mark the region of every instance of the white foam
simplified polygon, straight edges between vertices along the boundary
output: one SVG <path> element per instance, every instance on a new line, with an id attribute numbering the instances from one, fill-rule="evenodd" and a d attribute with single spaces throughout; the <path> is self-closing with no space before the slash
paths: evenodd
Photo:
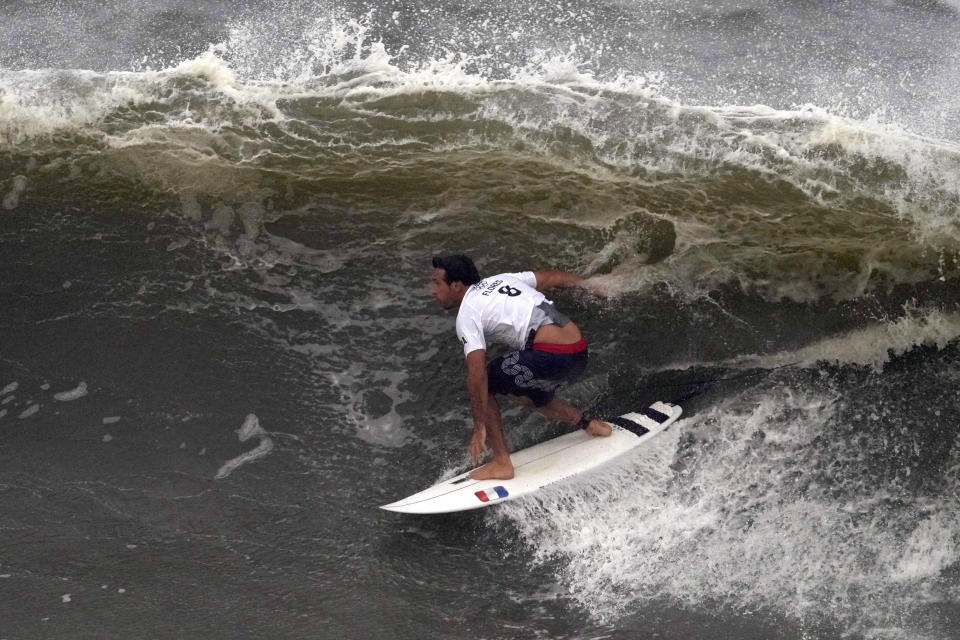
<path id="1" fill-rule="evenodd" d="M 739 366 L 755 366 L 770 368 L 787 364 L 796 364 L 800 366 L 812 366 L 823 361 L 869 366 L 879 371 L 893 356 L 905 353 L 918 346 L 934 346 L 941 350 L 960 336 L 960 313 L 937 310 L 921 310 L 907 307 L 905 316 L 892 321 L 879 323 L 843 334 L 818 340 L 807 346 L 795 351 L 783 352 L 765 356 L 749 356 L 738 358 L 729 363 Z"/>
<path id="2" fill-rule="evenodd" d="M 6 385 L 0 392 L 0 396 L 16 391 L 19 387 L 19 383 L 15 381 Z"/>
<path id="3" fill-rule="evenodd" d="M 85 71 L 12 71 L 0 70 L 0 85 L 4 90 L 0 98 L 0 120 L 5 126 L 0 129 L 0 143 L 16 144 L 37 136 L 46 135 L 58 129 L 77 129 L 95 121 L 116 107 L 149 99 L 147 95 L 132 87 L 124 88 L 124 79 L 137 79 L 137 74 L 115 74 L 111 77 Z M 109 88 L 112 80 L 114 87 Z"/>
<path id="4" fill-rule="evenodd" d="M 499 510 L 514 522 L 540 562 L 559 563 L 557 577 L 575 599 L 596 618 L 608 621 L 646 601 L 665 598 L 698 607 L 706 599 L 735 602 L 737 607 L 773 606 L 798 617 L 817 612 L 852 586 L 874 588 L 883 577 L 863 568 L 860 559 L 865 543 L 873 551 L 890 543 L 892 534 L 874 531 L 866 541 L 842 505 L 796 495 L 783 499 L 793 486 L 793 474 L 808 470 L 810 445 L 833 413 L 833 400 L 782 390 L 772 397 L 740 397 L 683 421 L 618 466 L 544 493 L 538 501 L 526 500 L 503 504 Z M 678 449 L 681 433 L 698 433 L 697 449 L 682 455 Z M 680 464 L 674 471 L 669 463 L 677 455 Z M 755 438 L 757 430 L 766 433 L 762 441 Z"/>
<path id="5" fill-rule="evenodd" d="M 257 447 L 226 462 L 222 465 L 214 477 L 219 480 L 227 477 L 240 466 L 252 462 L 269 454 L 274 449 L 274 443 L 267 432 L 263 430 L 256 415 L 249 414 L 240 428 L 237 432 L 239 440 L 243 442 L 255 437 L 260 440 Z"/>
<path id="6" fill-rule="evenodd" d="M 81 382 L 73 389 L 57 393 L 54 394 L 54 399 L 58 401 L 73 401 L 86 396 L 88 392 L 87 385 L 85 382 Z"/>
<path id="7" fill-rule="evenodd" d="M 40 405 L 35 403 L 31 405 L 26 409 L 19 414 L 19 419 L 25 419 L 30 417 L 36 414 L 40 410 Z"/>
<path id="8" fill-rule="evenodd" d="M 15 209 L 19 205 L 20 197 L 26 190 L 28 183 L 27 177 L 20 175 L 13 177 L 11 189 L 3 199 L 2 206 L 7 210 Z"/>
<path id="9" fill-rule="evenodd" d="M 948 495 L 935 493 L 903 503 L 903 492 L 855 473 L 867 454 L 836 432 L 843 405 L 829 393 L 801 392 L 784 387 L 749 390 L 684 419 L 650 444 L 662 449 L 623 461 L 621 466 L 579 478 L 535 499 L 501 504 L 497 515 L 510 519 L 532 551 L 535 560 L 555 569 L 558 582 L 595 620 L 608 623 L 651 602 L 673 602 L 700 610 L 705 602 L 741 610 L 774 610 L 796 620 L 829 621 L 852 632 L 866 629 L 897 629 L 904 623 L 900 616 L 920 603 L 941 601 L 947 572 L 960 560 L 960 522 Z M 960 444 L 948 462 L 960 470 Z"/>
<path id="10" fill-rule="evenodd" d="M 204 79 L 211 93 L 207 97 L 215 102 L 217 93 L 226 95 L 230 101 L 224 107 L 227 114 L 235 107 L 248 125 L 261 118 L 277 115 L 275 100 L 284 92 L 276 86 L 262 91 L 259 87 L 239 84 L 232 70 L 219 56 L 223 47 L 214 46 L 195 58 L 183 61 L 172 68 L 159 71 L 97 73 L 83 70 L 46 70 L 0 71 L 0 120 L 4 125 L 0 130 L 0 143 L 17 144 L 58 131 L 80 131 L 97 136 L 96 125 L 106 115 L 120 108 L 134 108 L 145 103 L 173 103 L 189 90 L 177 86 L 177 79 L 186 76 Z M 120 148 L 163 134 L 163 127 L 145 125 L 115 136 L 100 134 L 105 143 Z M 167 115 L 169 124 L 182 128 L 187 127 L 217 129 L 223 122 L 215 113 L 195 123 L 195 112 L 173 109 Z M 12 208 L 28 185 L 24 176 L 18 176 L 3 205 Z M 78 175 L 81 168 L 73 166 Z"/>
<path id="11" fill-rule="evenodd" d="M 220 89 L 232 88 L 236 83 L 236 76 L 218 55 L 223 50 L 221 46 L 213 46 L 196 58 L 182 62 L 173 71 L 186 75 L 190 75 L 207 80 L 211 85 Z"/>
<path id="12" fill-rule="evenodd" d="M 919 522 L 907 538 L 903 545 L 896 547 L 898 553 L 894 553 L 885 560 L 892 565 L 892 577 L 899 581 L 913 581 L 936 577 L 946 568 L 960 561 L 960 521 L 955 513 L 941 513 L 933 514 Z"/>

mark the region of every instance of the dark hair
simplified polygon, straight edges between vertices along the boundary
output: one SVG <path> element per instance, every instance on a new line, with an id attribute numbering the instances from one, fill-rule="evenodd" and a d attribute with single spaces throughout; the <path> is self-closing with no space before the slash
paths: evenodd
<path id="1" fill-rule="evenodd" d="M 435 256 L 432 261 L 433 268 L 443 269 L 445 272 L 445 281 L 448 285 L 455 281 L 459 281 L 468 286 L 473 285 L 481 280 L 479 274 L 475 265 L 471 259 L 464 255 Z"/>

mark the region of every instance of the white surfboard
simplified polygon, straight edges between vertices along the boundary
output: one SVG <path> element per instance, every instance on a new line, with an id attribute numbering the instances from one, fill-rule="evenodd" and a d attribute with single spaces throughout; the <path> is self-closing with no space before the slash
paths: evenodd
<path id="1" fill-rule="evenodd" d="M 606 420 L 613 427 L 610 437 L 594 437 L 582 430 L 578 430 L 513 453 L 511 457 L 515 470 L 515 477 L 509 480 L 475 480 L 469 477 L 469 471 L 403 499 L 380 507 L 390 511 L 418 514 L 434 514 L 470 510 L 517 498 L 535 491 L 546 485 L 592 469 L 647 441 L 676 421 L 682 413 L 681 407 L 657 401 L 648 408 Z"/>

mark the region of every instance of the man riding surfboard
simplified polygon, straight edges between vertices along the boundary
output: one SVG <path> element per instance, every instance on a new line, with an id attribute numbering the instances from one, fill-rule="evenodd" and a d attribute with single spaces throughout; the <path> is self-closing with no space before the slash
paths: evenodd
<path id="1" fill-rule="evenodd" d="M 587 345 L 577 325 L 555 308 L 542 292 L 554 288 L 583 287 L 584 280 L 580 275 L 556 271 L 530 271 L 502 274 L 481 278 L 472 260 L 463 254 L 433 258 L 432 294 L 444 309 L 458 308 L 456 331 L 464 350 L 467 386 L 473 419 L 473 430 L 469 446 L 470 457 L 476 464 L 482 460 L 489 437 L 493 459 L 470 474 L 476 480 L 513 478 L 514 472 L 502 427 L 501 413 L 495 394 L 511 396 L 520 403 L 535 407 L 547 417 L 582 428 L 594 436 L 610 436 L 611 428 L 604 421 L 591 418 L 582 411 L 555 395 L 563 387 L 579 378 L 586 369 L 588 358 Z M 489 343 L 505 344 L 513 350 L 486 363 L 486 350 Z"/>

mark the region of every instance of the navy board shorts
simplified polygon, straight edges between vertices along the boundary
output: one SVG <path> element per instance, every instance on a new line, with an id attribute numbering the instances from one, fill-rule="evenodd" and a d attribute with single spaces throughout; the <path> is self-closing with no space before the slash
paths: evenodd
<path id="1" fill-rule="evenodd" d="M 488 380 L 489 390 L 494 394 L 521 396 L 529 398 L 537 408 L 547 404 L 559 390 L 578 379 L 585 371 L 588 363 L 588 349 L 585 341 L 582 339 L 577 343 L 566 345 L 546 343 L 527 344 L 524 349 L 507 353 L 491 361 L 488 365 Z"/>

